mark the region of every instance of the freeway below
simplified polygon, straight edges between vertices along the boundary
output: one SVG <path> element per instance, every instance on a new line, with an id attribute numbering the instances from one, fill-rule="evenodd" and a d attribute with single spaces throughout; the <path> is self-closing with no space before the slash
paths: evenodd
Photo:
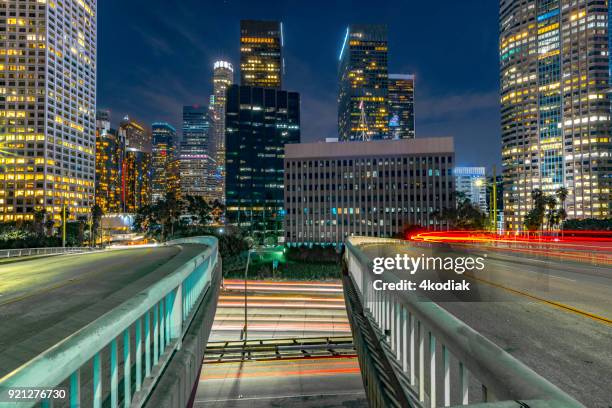
<path id="1" fill-rule="evenodd" d="M 424 292 L 420 289 L 418 293 L 434 301 L 576 399 L 589 407 L 612 407 L 612 394 L 609 380 L 612 375 L 612 271 L 610 267 L 565 261 L 530 259 L 524 254 L 510 255 L 482 249 L 474 245 L 467 254 L 484 258 L 484 270 L 467 272 L 462 276 L 453 273 L 419 271 L 412 275 L 405 271 L 390 270 L 397 278 L 415 281 L 418 285 L 423 278 L 439 282 L 451 279 L 458 281 L 465 279 L 471 284 L 469 294 Z M 369 244 L 362 247 L 369 257 L 394 257 L 398 254 L 416 257 L 465 257 L 467 252 L 446 246 L 434 245 L 433 249 L 416 247 L 408 244 Z"/>
<path id="2" fill-rule="evenodd" d="M 181 245 L 111 250 L 85 254 L 57 256 L 0 262 L 0 349 L 0 378 L 81 328 L 174 270 L 203 250 L 201 245 Z"/>

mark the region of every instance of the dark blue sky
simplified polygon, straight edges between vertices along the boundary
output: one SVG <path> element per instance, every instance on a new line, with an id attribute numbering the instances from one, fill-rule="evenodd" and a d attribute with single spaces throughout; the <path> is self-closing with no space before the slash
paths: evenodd
<path id="1" fill-rule="evenodd" d="M 489 165 L 499 162 L 500 148 L 497 47 L 498 2 L 491 0 L 372 0 L 368 1 L 312 0 L 261 1 L 256 0 L 102 0 L 98 3 L 99 56 L 98 63 L 98 106 L 112 110 L 114 122 L 126 114 L 150 124 L 154 121 L 167 121 L 178 127 L 183 104 L 207 104 L 211 89 L 212 64 L 216 59 L 225 58 L 238 65 L 240 19 L 267 19 L 284 21 L 286 72 L 284 88 L 300 92 L 302 100 L 302 141 L 314 141 L 337 136 L 336 118 L 337 70 L 338 56 L 346 26 L 350 23 L 386 23 L 389 28 L 389 64 L 391 73 L 416 73 L 416 137 L 439 136 L 455 136 L 458 165 Z"/>

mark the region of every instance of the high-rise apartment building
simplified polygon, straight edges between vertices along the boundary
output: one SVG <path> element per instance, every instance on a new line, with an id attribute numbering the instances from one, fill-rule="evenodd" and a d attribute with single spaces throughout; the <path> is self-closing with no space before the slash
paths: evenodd
<path id="1" fill-rule="evenodd" d="M 383 139 L 389 138 L 388 71 L 388 50 L 387 29 L 386 25 L 350 25 L 347 29 L 339 58 L 339 74 L 338 117 L 339 139 L 345 141 Z"/>
<path id="2" fill-rule="evenodd" d="M 177 137 L 175 128 L 167 122 L 157 122 L 152 124 L 152 175 L 151 190 L 152 202 L 154 203 L 165 197 L 166 193 L 174 189 L 171 185 L 172 179 L 172 163 L 175 159 L 177 155 L 176 148 Z"/>
<path id="3" fill-rule="evenodd" d="M 286 145 L 285 150 L 285 235 L 287 244 L 292 246 L 311 245 L 342 245 L 347 237 L 354 235 L 386 237 L 401 235 L 405 227 L 412 225 L 433 228 L 445 228 L 447 223 L 434 215 L 445 208 L 454 208 L 453 196 L 454 186 L 452 171 L 454 164 L 454 148 L 453 139 L 449 137 L 375 141 L 354 143 L 309 143 Z"/>
<path id="4" fill-rule="evenodd" d="M 485 167 L 456 167 L 454 171 L 456 191 L 462 193 L 472 204 L 480 209 L 484 214 L 488 214 L 487 193 L 487 181 Z"/>
<path id="5" fill-rule="evenodd" d="M 415 79 L 414 75 L 408 74 L 389 74 L 388 79 L 389 121 L 389 138 L 396 139 L 409 139 L 415 137 L 414 99 L 414 85 Z"/>
<path id="6" fill-rule="evenodd" d="M 502 152 L 504 184 L 504 206 L 506 226 L 513 230 L 522 230 L 525 216 L 532 207 L 531 191 L 539 188 L 548 195 L 564 185 L 570 193 L 564 206 L 569 218 L 604 218 L 610 216 L 612 159 L 609 84 L 608 6 L 605 0 L 500 0 L 500 57 Z"/>
<path id="7" fill-rule="evenodd" d="M 95 203 L 101 208 L 104 213 L 117 213 L 122 211 L 122 178 L 123 160 L 125 156 L 125 144 L 121 134 L 115 129 L 111 128 L 110 113 L 107 111 L 98 111 L 97 116 L 96 128 L 95 195 Z"/>
<path id="8" fill-rule="evenodd" d="M 97 0 L 67 0 L 60 2 L 33 0 L 10 0 L 0 2 L 0 87 L 0 201 L 0 221 L 14 221 L 32 219 L 34 209 L 44 209 L 58 222 L 64 204 L 69 210 L 70 217 L 75 218 L 89 213 L 94 200 L 96 122 L 96 70 Z"/>
<path id="9" fill-rule="evenodd" d="M 122 164 L 122 213 L 134 213 L 144 206 L 151 204 L 151 184 L 152 176 L 151 172 L 152 158 L 151 133 L 146 127 L 126 116 L 120 124 L 119 131 L 120 137 L 125 141 L 124 156 Z"/>
<path id="10" fill-rule="evenodd" d="M 282 241 L 284 236 L 282 232 L 284 181 L 284 168 L 283 164 L 285 145 L 300 142 L 300 102 L 299 93 L 267 88 L 233 85 L 228 88 L 226 112 L 226 215 L 228 223 L 245 228 L 258 243 Z"/>
<path id="11" fill-rule="evenodd" d="M 240 65 L 241 85 L 246 86 L 280 88 L 282 87 L 282 79 L 284 67 L 284 62 L 282 54 L 283 42 L 282 23 L 275 21 L 266 21 L 242 20 L 240 24 L 241 31 L 240 36 L 241 47 L 240 50 Z"/>
<path id="12" fill-rule="evenodd" d="M 191 195 L 204 197 L 208 201 L 214 200 L 215 196 L 215 188 L 214 177 L 216 166 L 214 159 L 209 155 L 209 141 L 212 128 L 212 125 L 208 107 L 196 105 L 183 107 L 183 135 L 181 144 L 179 160 L 180 186 L 180 191 L 182 195 Z"/>
<path id="13" fill-rule="evenodd" d="M 225 178 L 225 112 L 227 88 L 233 84 L 233 68 L 231 63 L 224 61 L 216 61 L 213 67 L 213 97 L 211 102 L 212 112 L 212 138 L 214 146 L 214 156 L 217 167 L 215 177 L 215 181 L 216 199 L 222 202 L 224 200 Z"/>

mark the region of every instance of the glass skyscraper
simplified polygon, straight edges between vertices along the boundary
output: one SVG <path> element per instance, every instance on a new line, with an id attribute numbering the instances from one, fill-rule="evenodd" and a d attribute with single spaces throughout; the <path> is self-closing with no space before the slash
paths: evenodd
<path id="1" fill-rule="evenodd" d="M 212 125 L 208 107 L 196 105 L 197 106 L 184 106 L 183 111 L 183 132 L 179 158 L 180 188 L 181 195 L 189 195 L 200 196 L 209 201 L 215 200 L 215 188 L 213 178 L 216 166 L 214 160 L 209 154 L 209 144 Z"/>
<path id="2" fill-rule="evenodd" d="M 300 142 L 300 99 L 298 93 L 266 88 L 233 85 L 228 88 L 226 111 L 226 214 L 228 223 L 245 228 L 258 243 L 271 243 L 283 238 L 282 225 L 284 214 L 283 204 L 284 200 L 284 145 Z"/>
<path id="3" fill-rule="evenodd" d="M 563 185 L 570 192 L 564 207 L 569 218 L 605 218 L 610 216 L 612 169 L 611 159 L 609 79 L 608 10 L 605 1 L 569 0 L 500 0 L 500 58 L 502 153 L 504 182 L 504 205 L 506 226 L 514 231 L 524 229 L 523 222 L 525 216 L 532 207 L 531 191 L 539 189 L 550 195 Z"/>
<path id="4" fill-rule="evenodd" d="M 171 167 L 176 155 L 176 131 L 174 127 L 168 123 L 164 122 L 152 123 L 152 193 L 152 202 L 154 203 L 165 197 L 166 193 L 172 190 L 170 183 L 171 177 Z"/>
<path id="5" fill-rule="evenodd" d="M 414 100 L 414 85 L 415 79 L 414 75 L 406 74 L 389 74 L 388 92 L 389 108 L 389 138 L 396 139 L 409 139 L 415 137 Z"/>
<path id="6" fill-rule="evenodd" d="M 141 208 L 151 203 L 151 185 L 152 175 L 151 170 L 152 158 L 151 131 L 143 125 L 131 119 L 127 115 L 120 124 L 119 131 L 120 138 L 124 143 L 122 166 L 122 212 L 127 213 L 135 213 Z"/>
<path id="7" fill-rule="evenodd" d="M 242 20 L 240 24 L 241 31 L 240 36 L 241 45 L 240 52 L 240 63 L 241 85 L 250 86 L 278 88 L 282 88 L 282 79 L 284 67 L 284 63 L 282 53 L 283 44 L 282 23 L 275 21 L 266 21 Z"/>
<path id="8" fill-rule="evenodd" d="M 339 139 L 344 141 L 382 139 L 389 139 L 388 90 L 388 50 L 387 29 L 385 25 L 369 25 L 350 25 L 347 29 L 339 58 L 339 74 L 338 117 Z"/>
<path id="9" fill-rule="evenodd" d="M 217 61 L 214 63 L 213 80 L 213 95 L 211 105 L 211 110 L 213 123 L 212 138 L 214 146 L 214 156 L 217 167 L 215 174 L 215 183 L 216 199 L 220 201 L 224 201 L 225 177 L 225 116 L 226 96 L 227 88 L 233 84 L 234 73 L 232 64 L 225 61 Z"/>
<path id="10" fill-rule="evenodd" d="M 125 143 L 119 132 L 111 127 L 110 113 L 107 111 L 98 111 L 97 115 L 96 136 L 96 166 L 95 189 L 95 203 L 101 208 L 104 213 L 117 213 L 122 211 L 122 169 L 124 156 Z"/>

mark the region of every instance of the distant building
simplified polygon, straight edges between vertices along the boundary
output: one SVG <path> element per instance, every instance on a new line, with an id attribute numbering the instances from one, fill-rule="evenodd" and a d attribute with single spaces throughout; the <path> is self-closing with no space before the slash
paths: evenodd
<path id="1" fill-rule="evenodd" d="M 340 55 L 339 73 L 338 118 L 339 138 L 344 141 L 384 139 L 389 138 L 388 91 L 388 50 L 387 29 L 386 25 L 350 25 L 347 29 Z"/>
<path id="2" fill-rule="evenodd" d="M 126 116 L 120 125 L 119 130 L 120 137 L 125 141 L 124 157 L 122 163 L 122 213 L 134 213 L 144 206 L 151 204 L 151 187 L 152 175 L 151 170 L 152 160 L 151 131 L 141 124 L 135 121 L 130 119 Z"/>
<path id="3" fill-rule="evenodd" d="M 283 238 L 282 228 L 284 187 L 283 182 L 285 145 L 300 142 L 300 100 L 299 93 L 258 87 L 233 85 L 228 88 L 226 114 L 226 211 L 227 223 L 245 228 L 260 243 Z"/>
<path id="4" fill-rule="evenodd" d="M 109 111 L 98 111 L 96 125 L 96 166 L 95 189 L 95 203 L 102 209 L 104 213 L 119 212 L 122 210 L 122 167 L 124 155 L 125 144 L 123 139 L 117 130 L 111 128 L 110 115 Z"/>
<path id="5" fill-rule="evenodd" d="M 179 160 L 179 168 L 180 190 L 182 196 L 190 195 L 203 197 L 206 201 L 212 201 L 215 197 L 215 189 L 214 176 L 216 169 L 216 164 L 214 158 L 210 156 L 209 147 L 212 124 L 208 108 L 204 106 L 185 106 L 183 109 L 183 134 L 180 151 Z"/>
<path id="6" fill-rule="evenodd" d="M 405 227 L 412 225 L 435 228 L 446 227 L 445 221 L 440 220 L 434 215 L 444 208 L 454 208 L 453 196 L 454 186 L 452 172 L 454 161 L 454 144 L 452 138 L 425 138 L 419 139 L 385 140 L 355 143 L 310 143 L 285 145 L 285 240 L 290 245 L 341 245 L 347 237 L 354 235 L 389 237 L 401 235 Z"/>
<path id="7" fill-rule="evenodd" d="M 456 187 L 456 191 L 462 193 L 485 214 L 488 214 L 487 195 L 487 182 L 485 168 L 483 167 L 456 167 L 454 171 Z"/>
<path id="8" fill-rule="evenodd" d="M 241 85 L 259 87 L 282 88 L 282 80 L 284 65 L 282 52 L 283 42 L 282 23 L 275 21 L 266 21 L 242 20 L 240 23 L 240 65 Z"/>
<path id="9" fill-rule="evenodd" d="M 221 202 L 224 200 L 225 180 L 225 113 L 227 88 L 233 84 L 233 68 L 231 63 L 224 61 L 217 61 L 214 63 L 213 80 L 213 95 L 211 104 L 213 128 L 212 133 L 212 139 L 214 147 L 214 157 L 217 167 L 215 174 L 215 198 Z"/>
<path id="10" fill-rule="evenodd" d="M 409 139 L 415 137 L 414 99 L 414 85 L 415 79 L 414 75 L 404 74 L 389 74 L 388 92 L 389 104 L 389 137 L 395 139 Z"/>
<path id="11" fill-rule="evenodd" d="M 177 137 L 175 128 L 167 122 L 157 122 L 152 124 L 152 175 L 151 190 L 152 202 L 154 203 L 165 197 L 166 194 L 173 189 L 170 185 L 171 179 L 171 163 L 174 161 L 177 154 L 176 147 Z"/>

